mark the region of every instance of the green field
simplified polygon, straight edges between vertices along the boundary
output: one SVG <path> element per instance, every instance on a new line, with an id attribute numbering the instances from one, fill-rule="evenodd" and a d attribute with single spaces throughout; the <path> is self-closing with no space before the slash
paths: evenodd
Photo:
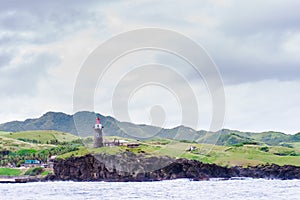
<path id="1" fill-rule="evenodd" d="M 0 168 L 0 175 L 7 176 L 18 176 L 20 175 L 22 171 L 20 169 L 8 168 Z"/>
<path id="2" fill-rule="evenodd" d="M 71 134 L 62 132 L 54 131 L 43 130 L 41 131 L 33 131 L 15 132 L 9 133 L 11 132 L 0 132 L 0 150 L 4 150 L 17 151 L 23 149 L 35 149 L 39 150 L 44 149 L 55 147 L 57 142 L 59 143 L 66 142 L 71 142 L 80 138 Z"/>
<path id="3" fill-rule="evenodd" d="M 288 165 L 286 164 L 300 166 L 300 148 L 291 148 L 279 146 L 264 146 L 254 145 L 232 146 L 222 146 L 205 144 L 187 143 L 166 139 L 160 140 L 139 142 L 140 146 L 137 148 L 129 148 L 122 146 L 119 147 L 115 146 L 112 147 L 92 148 L 81 147 L 78 151 L 71 152 L 58 156 L 61 158 L 66 158 L 71 156 L 82 156 L 91 153 L 103 153 L 114 154 L 122 152 L 129 151 L 147 156 L 168 156 L 178 158 L 183 158 L 196 160 L 208 163 L 213 163 L 224 166 L 253 166 L 261 164 L 274 163 L 280 165 Z M 197 149 L 193 151 L 187 151 L 190 146 L 195 146 Z M 266 153 L 266 147 L 268 151 Z"/>
<path id="4" fill-rule="evenodd" d="M 20 166 L 27 159 L 37 159 L 41 161 L 46 162 L 49 156 L 54 155 L 58 155 L 66 153 L 72 151 L 77 150 L 81 144 L 81 140 L 77 137 L 71 134 L 62 132 L 54 131 L 42 130 L 44 131 L 35 131 L 13 132 L 0 132 L 0 152 L 3 152 L 0 155 L 0 166 L 4 167 L 12 165 L 16 166 Z"/>
<path id="5" fill-rule="evenodd" d="M 47 130 L 43 130 L 41 131 L 26 131 L 22 132 L 6 133 L 2 134 L 3 136 L 15 139 L 25 139 L 33 141 L 35 140 L 41 143 L 49 143 L 54 140 L 56 140 L 60 142 L 70 142 L 79 138 L 69 133 L 67 133 L 56 131 Z"/>
<path id="6" fill-rule="evenodd" d="M 26 169 L 10 168 L 0 168 L 0 176 L 13 176 L 28 175 L 33 176 L 40 175 L 45 176 L 53 172 L 40 167 L 35 167 L 33 168 Z"/>
<path id="7" fill-rule="evenodd" d="M 0 136 L 0 150 L 6 150 L 15 151 L 23 149 L 29 149 L 33 148 L 38 150 L 43 149 L 45 149 L 53 147 L 55 145 L 45 144 L 34 144 L 29 142 L 25 142 L 20 140 L 14 139 L 8 137 Z"/>
<path id="8" fill-rule="evenodd" d="M 293 142 L 295 143 L 290 143 L 290 145 L 291 145 L 295 148 L 300 149 L 300 142 Z"/>
<path id="9" fill-rule="evenodd" d="M 274 146 L 263 144 L 244 144 L 240 143 L 232 145 L 225 141 L 228 145 L 217 145 L 203 144 L 166 139 L 157 139 L 145 141 L 138 141 L 131 139 L 110 136 L 105 138 L 106 140 L 121 139 L 133 143 L 138 143 L 141 145 L 136 148 L 129 148 L 125 146 L 119 146 L 96 148 L 92 148 L 92 137 L 84 139 L 86 146 L 73 142 L 79 138 L 71 134 L 55 131 L 27 131 L 14 133 L 4 132 L 0 132 L 0 150 L 8 150 L 16 153 L 11 156 L 17 155 L 19 157 L 14 160 L 15 163 L 26 158 L 34 158 L 34 156 L 41 156 L 45 161 L 49 155 L 58 155 L 59 158 L 67 158 L 71 156 L 82 156 L 90 153 L 95 154 L 99 153 L 116 154 L 127 151 L 146 156 L 169 156 L 175 158 L 183 158 L 196 160 L 208 163 L 215 163 L 224 166 L 250 166 L 269 163 L 273 163 L 281 165 L 287 165 L 287 164 L 300 166 L 300 142 L 288 143 L 289 147 L 274 145 Z M 269 137 L 278 137 L 279 134 L 268 133 Z M 19 151 L 32 152 L 30 155 L 24 155 Z M 187 151 L 191 146 L 195 146 L 197 150 Z M 229 140 L 237 136 L 231 134 Z M 254 136 L 261 139 L 259 134 Z M 66 144 L 62 143 L 67 142 Z"/>

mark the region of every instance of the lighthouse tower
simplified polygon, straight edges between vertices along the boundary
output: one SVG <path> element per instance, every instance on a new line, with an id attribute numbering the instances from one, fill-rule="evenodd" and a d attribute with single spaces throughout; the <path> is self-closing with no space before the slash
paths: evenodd
<path id="1" fill-rule="evenodd" d="M 96 123 L 94 127 L 95 132 L 94 137 L 94 143 L 93 147 L 95 148 L 102 147 L 103 145 L 103 140 L 102 129 L 103 127 L 100 121 L 100 117 L 97 117 L 96 119 Z"/>

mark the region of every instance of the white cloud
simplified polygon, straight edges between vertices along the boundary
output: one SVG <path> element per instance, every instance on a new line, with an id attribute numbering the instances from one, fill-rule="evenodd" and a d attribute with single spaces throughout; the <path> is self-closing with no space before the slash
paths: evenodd
<path id="1" fill-rule="evenodd" d="M 65 2 L 54 2 L 40 3 L 36 1 L 16 4 L 12 1 L 3 3 L 1 7 L 0 22 L 1 31 L 0 36 L 0 72 L 1 104 L 0 122 L 39 116 L 50 109 L 72 113 L 72 98 L 75 81 L 81 65 L 92 50 L 98 46 L 101 42 L 120 32 L 142 27 L 158 27 L 172 29 L 191 37 L 206 48 L 219 67 L 226 85 L 227 107 L 227 121 L 225 126 L 242 130 L 255 130 L 259 131 L 271 129 L 289 132 L 298 132 L 300 128 L 297 124 L 299 117 L 300 109 L 297 104 L 300 100 L 298 93 L 300 84 L 299 79 L 300 68 L 299 51 L 300 32 L 299 21 L 300 16 L 298 10 L 299 2 L 293 1 L 240 1 L 222 0 L 200 1 L 167 1 L 145 0 L 143 1 L 92 1 L 88 4 L 77 0 L 69 7 L 64 6 Z M 183 64 L 171 57 L 155 56 L 146 53 L 142 56 L 125 58 L 121 64 L 132 66 L 143 63 L 148 59 L 175 66 Z M 206 95 L 200 96 L 201 114 L 205 123 L 201 128 L 207 128 L 210 117 L 211 106 Z M 144 108 L 131 105 L 132 110 L 137 113 L 135 119 L 145 119 L 141 112 Z M 108 105 L 99 110 L 107 114 L 112 114 Z M 195 81 L 195 87 L 203 92 L 203 84 Z M 110 87 L 116 84 L 110 83 Z"/>
<path id="2" fill-rule="evenodd" d="M 226 126 L 235 129 L 255 131 L 263 131 L 270 130 L 281 131 L 291 133 L 295 133 L 299 132 L 300 107 L 299 105 L 300 93 L 296 91 L 300 91 L 300 81 L 292 81 L 284 82 L 276 80 L 266 80 L 258 82 L 246 83 L 236 85 L 232 85 L 225 88 L 227 99 L 227 115 Z"/>

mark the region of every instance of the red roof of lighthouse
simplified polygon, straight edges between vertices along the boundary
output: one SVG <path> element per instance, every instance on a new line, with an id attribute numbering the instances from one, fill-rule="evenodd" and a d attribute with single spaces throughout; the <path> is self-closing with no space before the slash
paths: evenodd
<path id="1" fill-rule="evenodd" d="M 96 120 L 96 124 L 101 124 L 100 117 L 97 117 Z"/>

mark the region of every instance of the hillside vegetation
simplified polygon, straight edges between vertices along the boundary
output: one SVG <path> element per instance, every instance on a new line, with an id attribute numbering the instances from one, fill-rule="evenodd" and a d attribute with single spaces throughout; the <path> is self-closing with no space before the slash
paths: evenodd
<path id="1" fill-rule="evenodd" d="M 9 165 L 18 166 L 23 163 L 25 159 L 37 159 L 41 161 L 46 162 L 48 158 L 52 155 L 58 155 L 66 153 L 72 151 L 78 150 L 78 147 L 82 145 L 80 138 L 73 135 L 69 133 L 65 133 L 56 131 L 26 131 L 22 132 L 0 132 L 0 166 L 4 166 Z"/>
<path id="2" fill-rule="evenodd" d="M 197 131 L 191 128 L 183 126 L 179 126 L 171 129 L 165 129 L 157 127 L 145 125 L 138 125 L 126 122 L 121 122 L 111 117 L 99 115 L 104 128 L 103 132 L 106 139 L 112 140 L 117 138 L 140 144 L 139 148 L 128 148 L 123 146 L 117 147 L 105 147 L 96 149 L 92 148 L 93 136 L 94 133 L 93 126 L 96 114 L 92 112 L 79 112 L 73 115 L 69 115 L 62 113 L 48 112 L 41 117 L 36 119 L 29 119 L 22 122 L 18 121 L 9 122 L 0 125 L 0 150 L 2 154 L 0 158 L 0 166 L 11 164 L 18 165 L 23 159 L 39 159 L 45 162 L 50 155 L 58 155 L 62 158 L 84 155 L 90 153 L 108 153 L 113 154 L 127 151 L 131 151 L 138 154 L 151 155 L 164 155 L 181 158 L 195 159 L 203 162 L 220 164 L 221 165 L 253 165 L 269 163 L 275 163 L 281 165 L 288 164 L 300 166 L 299 154 L 300 144 L 300 133 L 294 135 L 290 135 L 273 131 L 260 133 L 244 132 L 233 130 L 225 129 L 215 132 L 208 132 L 203 130 Z M 196 150 L 190 151 L 186 151 L 192 146 L 196 147 Z M 77 136 L 76 136 L 77 130 L 83 141 Z M 76 123 L 75 127 L 74 119 Z"/>
<path id="3" fill-rule="evenodd" d="M 208 163 L 214 163 L 225 166 L 233 166 L 237 165 L 242 166 L 254 165 L 270 163 L 275 163 L 281 165 L 287 164 L 300 166 L 300 147 L 299 143 L 293 143 L 293 147 L 274 146 L 263 144 L 253 143 L 253 140 L 248 140 L 247 137 L 236 134 L 225 134 L 221 139 L 221 144 L 227 145 L 219 145 L 201 144 L 194 142 L 184 140 L 162 139 L 156 139 L 140 141 L 132 139 L 115 136 L 105 136 L 106 140 L 120 139 L 125 140 L 131 143 L 139 143 L 140 146 L 136 148 L 131 148 L 124 146 L 103 147 L 95 149 L 91 147 L 93 142 L 91 138 L 84 139 L 86 146 L 82 145 L 79 141 L 77 137 L 70 134 L 54 131 L 25 131 L 27 132 L 5 133 L 1 133 L 0 142 L 2 150 L 10 150 L 9 155 L 3 157 L 0 163 L 3 167 L 7 163 L 17 163 L 25 159 L 39 159 L 46 161 L 49 156 L 53 155 L 57 155 L 61 158 L 66 158 L 72 156 L 80 156 L 92 153 L 98 153 L 115 154 L 128 151 L 138 154 L 142 154 L 146 156 L 159 156 L 163 155 L 172 157 L 192 159 Z M 187 150 L 192 146 L 197 148 L 192 151 Z M 57 144 L 48 144 L 55 140 Z M 27 139 L 27 142 L 22 141 Z M 37 144 L 35 140 L 39 141 Z"/>
<path id="4" fill-rule="evenodd" d="M 73 135 L 69 133 L 65 133 L 56 131 L 51 131 L 47 130 L 49 131 L 35 131 L 13 132 L 0 132 L 0 150 L 19 151 L 17 150 L 26 149 L 36 149 L 38 150 L 50 148 L 54 147 L 59 144 L 64 144 L 77 142 L 78 144 L 79 137 Z"/>
<path id="5" fill-rule="evenodd" d="M 39 135 L 39 130 L 54 130 L 55 136 L 59 141 L 64 140 L 66 141 L 73 140 L 70 135 L 63 135 L 64 132 L 83 137 L 93 136 L 94 133 L 93 126 L 95 122 L 96 115 L 100 115 L 102 123 L 104 127 L 104 136 L 117 136 L 127 138 L 143 140 L 147 140 L 155 138 L 162 139 L 160 138 L 179 140 L 194 141 L 199 143 L 216 144 L 221 145 L 248 144 L 271 145 L 275 146 L 296 147 L 300 141 L 300 133 L 294 135 L 290 135 L 273 131 L 260 133 L 244 132 L 233 130 L 225 129 L 215 132 L 210 132 L 202 130 L 198 131 L 188 127 L 180 126 L 170 129 L 166 129 L 148 125 L 139 125 L 127 122 L 121 122 L 109 116 L 105 116 L 91 112 L 83 111 L 70 115 L 59 112 L 48 112 L 39 118 L 33 119 L 28 119 L 24 121 L 14 121 L 2 124 L 0 124 L 0 130 L 10 132 L 19 132 L 28 131 L 32 132 L 32 137 L 28 136 L 28 139 L 42 141 L 40 142 L 50 141 L 54 139 L 50 133 L 46 136 Z M 16 139 L 23 137 L 21 133 L 17 133 L 10 137 Z M 0 136 L 7 133 L 0 133 Z M 58 133 L 62 131 L 62 135 Z M 35 132 L 31 130 L 37 130 Z"/>
<path id="6" fill-rule="evenodd" d="M 8 132 L 0 134 L 1 135 L 10 138 L 20 140 L 26 142 L 26 141 L 34 143 L 49 144 L 57 142 L 70 142 L 74 140 L 78 139 L 78 137 L 71 134 L 57 131 L 46 130 L 39 130 L 35 131 L 30 131 L 18 132 L 14 132 L 8 133 Z"/>
<path id="7" fill-rule="evenodd" d="M 300 166 L 300 148 L 293 148 L 278 146 L 272 146 L 250 145 L 249 144 L 243 145 L 235 145 L 223 146 L 206 144 L 202 144 L 166 139 L 156 139 L 158 140 L 140 141 L 128 140 L 131 142 L 139 143 L 141 145 L 136 148 L 129 148 L 125 146 L 117 146 L 97 148 L 97 149 L 89 147 L 81 147 L 76 151 L 75 151 L 60 155 L 59 157 L 64 159 L 73 156 L 83 156 L 90 153 L 95 154 L 103 153 L 108 154 L 115 154 L 127 151 L 130 151 L 137 154 L 142 154 L 145 156 L 167 156 L 179 158 L 183 158 L 201 161 L 207 163 L 213 163 L 224 166 L 253 166 L 262 164 L 273 163 L 280 165 L 293 165 Z M 190 146 L 196 147 L 194 151 L 189 151 Z"/>

